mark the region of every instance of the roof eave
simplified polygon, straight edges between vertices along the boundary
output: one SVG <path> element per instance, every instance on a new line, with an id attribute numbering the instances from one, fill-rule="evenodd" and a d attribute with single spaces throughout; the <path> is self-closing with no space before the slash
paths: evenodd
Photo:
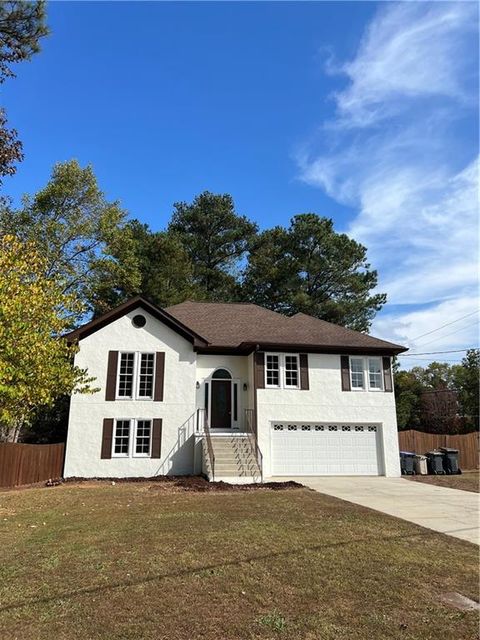
<path id="1" fill-rule="evenodd" d="M 354 354 L 362 355 L 370 354 L 390 356 L 399 354 L 408 350 L 408 349 L 399 345 L 383 346 L 350 346 L 328 345 L 316 345 L 301 343 L 256 342 L 243 342 L 238 345 L 220 345 L 210 344 L 206 347 L 201 347 L 197 349 L 201 354 L 236 355 L 247 355 L 257 350 L 268 351 L 277 351 L 311 353 Z"/>

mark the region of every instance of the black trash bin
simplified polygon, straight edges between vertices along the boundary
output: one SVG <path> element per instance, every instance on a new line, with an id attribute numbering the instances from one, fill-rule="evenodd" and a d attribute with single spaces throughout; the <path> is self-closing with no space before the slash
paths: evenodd
<path id="1" fill-rule="evenodd" d="M 443 463 L 443 459 L 444 457 L 442 452 L 437 450 L 433 450 L 426 453 L 428 470 L 430 474 L 438 475 L 445 474 Z"/>
<path id="2" fill-rule="evenodd" d="M 450 475 L 455 474 L 460 474 L 461 472 L 458 462 L 458 450 L 451 448 L 442 447 L 440 450 L 443 455 L 443 466 L 445 473 Z"/>
<path id="3" fill-rule="evenodd" d="M 401 473 L 404 475 L 413 475 L 415 472 L 414 467 L 415 453 L 411 452 L 400 451 L 400 455 Z"/>

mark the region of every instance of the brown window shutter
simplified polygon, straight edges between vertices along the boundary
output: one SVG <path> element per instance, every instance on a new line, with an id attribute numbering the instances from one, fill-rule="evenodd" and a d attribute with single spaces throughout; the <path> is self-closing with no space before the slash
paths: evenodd
<path id="1" fill-rule="evenodd" d="M 155 372 L 154 401 L 163 401 L 164 397 L 164 383 L 165 361 L 165 352 L 156 352 Z"/>
<path id="2" fill-rule="evenodd" d="M 392 374 L 391 369 L 390 357 L 382 357 L 383 365 L 384 387 L 385 392 L 392 392 L 393 390 Z"/>
<path id="3" fill-rule="evenodd" d="M 299 354 L 300 368 L 300 385 L 302 390 L 309 390 L 309 381 L 308 358 L 308 354 Z"/>
<path id="4" fill-rule="evenodd" d="M 118 357 L 118 351 L 109 351 L 108 358 L 107 373 L 105 393 L 105 401 L 114 401 L 116 396 L 117 373 Z"/>
<path id="5" fill-rule="evenodd" d="M 161 446 L 162 424 L 162 419 L 153 419 L 152 442 L 151 453 L 151 457 L 157 459 L 161 457 Z"/>
<path id="6" fill-rule="evenodd" d="M 255 352 L 254 357 L 254 365 L 255 373 L 254 377 L 255 389 L 261 389 L 265 388 L 265 374 L 264 370 L 265 366 L 265 354 L 262 352 Z"/>
<path id="7" fill-rule="evenodd" d="M 351 391 L 350 376 L 349 356 L 341 356 L 341 373 L 342 391 Z"/>
<path id="8" fill-rule="evenodd" d="M 102 446 L 101 449 L 101 459 L 110 459 L 111 457 L 112 446 L 113 430 L 113 424 L 114 420 L 111 418 L 105 418 L 103 421 Z"/>

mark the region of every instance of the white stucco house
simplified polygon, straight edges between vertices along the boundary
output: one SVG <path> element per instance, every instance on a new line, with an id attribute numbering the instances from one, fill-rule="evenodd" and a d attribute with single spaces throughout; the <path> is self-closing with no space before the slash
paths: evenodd
<path id="1" fill-rule="evenodd" d="M 80 344 L 74 363 L 94 376 L 100 391 L 92 395 L 72 395 L 70 411 L 64 472 L 65 477 L 145 477 L 204 473 L 210 479 L 243 482 L 265 480 L 277 476 L 350 475 L 400 475 L 395 403 L 390 358 L 406 348 L 302 314 L 288 317 L 252 304 L 185 302 L 162 310 L 139 296 L 72 332 L 68 337 Z"/>

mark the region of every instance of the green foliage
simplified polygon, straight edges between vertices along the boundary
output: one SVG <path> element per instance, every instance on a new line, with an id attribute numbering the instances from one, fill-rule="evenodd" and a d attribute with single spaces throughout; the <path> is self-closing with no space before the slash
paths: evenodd
<path id="1" fill-rule="evenodd" d="M 421 383 L 413 372 L 400 370 L 394 373 L 395 385 L 395 390 L 398 430 L 413 429 L 417 429 L 421 430 L 420 402 L 420 398 L 423 388 Z"/>
<path id="2" fill-rule="evenodd" d="M 54 277 L 63 286 L 63 292 L 73 295 L 83 303 L 83 311 L 91 311 L 95 308 L 105 312 L 108 307 L 103 295 L 105 290 L 114 291 L 118 288 L 133 288 L 138 286 L 139 276 L 133 250 L 133 238 L 125 227 L 126 215 L 117 202 L 108 202 L 98 186 L 93 170 L 90 166 L 82 168 L 76 160 L 55 165 L 49 183 L 34 196 L 25 196 L 22 210 L 15 211 L 5 208 L 0 213 L 0 232 L 14 232 L 24 241 L 34 240 L 44 259 L 46 277 Z M 113 255 L 122 249 L 122 262 L 116 260 Z M 81 316 L 75 314 L 71 319 L 72 323 L 78 322 Z"/>
<path id="3" fill-rule="evenodd" d="M 256 239 L 257 225 L 245 217 L 236 213 L 233 198 L 229 194 L 217 195 L 206 191 L 196 197 L 192 203 L 179 202 L 174 205 L 175 209 L 167 232 L 176 236 L 183 245 L 192 263 L 194 282 L 201 295 L 207 299 L 227 301 L 235 298 L 238 279 L 239 262 L 252 247 Z"/>
<path id="4" fill-rule="evenodd" d="M 478 430 L 479 426 L 480 406 L 479 408 L 480 392 L 480 349 L 470 349 L 466 354 L 462 361 L 461 366 L 454 366 L 456 385 L 461 415 L 463 416 L 468 426 L 472 430 Z"/>
<path id="5" fill-rule="evenodd" d="M 87 372 L 71 365 L 76 348 L 58 337 L 66 330 L 68 313 L 79 313 L 79 305 L 75 297 L 63 292 L 62 285 L 55 276 L 46 276 L 45 271 L 45 260 L 32 242 L 22 242 L 10 234 L 0 238 L 0 438 L 15 439 L 21 427 L 29 423 L 39 406 L 51 406 L 57 397 L 76 391 L 91 392 L 90 384 L 93 380 L 87 377 Z"/>
<path id="6" fill-rule="evenodd" d="M 32 55 L 40 51 L 40 39 L 48 34 L 48 29 L 45 23 L 46 18 L 44 1 L 26 2 L 22 0 L 12 0 L 0 3 L 0 84 L 7 78 L 16 76 L 11 68 L 12 64 L 31 59 Z"/>
<path id="7" fill-rule="evenodd" d="M 45 24 L 45 2 L 28 2 L 17 0 L 0 3 L 0 85 L 7 78 L 15 77 L 10 65 L 29 59 L 40 50 L 39 39 L 47 35 L 48 30 Z M 6 125 L 7 119 L 4 109 L 0 109 L 0 185 L 2 177 L 15 174 L 16 168 L 15 164 L 23 159 L 22 146 L 14 129 L 8 129 Z"/>
<path id="8" fill-rule="evenodd" d="M 409 371 L 398 370 L 394 371 L 398 430 L 414 429 L 445 433 L 466 432 L 479 429 L 479 405 L 480 349 L 473 349 L 468 351 L 461 364 L 451 365 L 447 363 L 433 362 L 426 367 L 414 367 Z"/>
<path id="9" fill-rule="evenodd" d="M 369 294 L 377 283 L 377 272 L 371 269 L 366 258 L 366 248 L 344 234 L 335 233 L 331 219 L 309 213 L 295 216 L 292 220 L 289 228 L 278 227 L 265 231 L 260 235 L 257 250 L 250 255 L 248 265 L 245 272 L 244 291 L 247 298 L 265 307 L 291 315 L 302 312 L 361 331 L 367 331 L 375 314 L 387 300 L 385 294 Z"/>
<path id="10" fill-rule="evenodd" d="M 127 258 L 134 263 L 137 274 L 135 281 L 135 286 L 125 287 L 118 287 L 114 290 L 108 288 L 108 282 L 103 293 L 103 299 L 105 303 L 112 307 L 136 294 L 142 294 L 153 302 L 162 307 L 175 304 L 196 296 L 196 291 L 193 280 L 193 267 L 186 251 L 178 237 L 165 232 L 152 232 L 146 224 L 142 224 L 137 220 L 132 220 L 127 223 L 121 233 L 116 247 L 108 247 L 112 254 L 120 264 L 124 264 Z M 122 242 L 122 233 L 127 236 L 126 242 Z"/>

